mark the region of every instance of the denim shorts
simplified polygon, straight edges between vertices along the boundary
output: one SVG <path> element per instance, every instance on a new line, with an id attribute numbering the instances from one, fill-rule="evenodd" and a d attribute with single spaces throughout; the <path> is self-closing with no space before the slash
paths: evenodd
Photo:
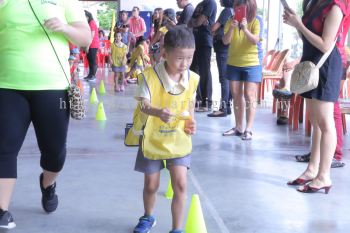
<path id="1" fill-rule="evenodd" d="M 142 151 L 141 146 L 140 146 L 138 151 L 134 170 L 140 172 L 147 174 L 150 174 L 159 172 L 164 168 L 165 168 L 163 161 L 164 160 L 151 160 L 145 157 L 144 156 Z M 187 167 L 187 169 L 190 169 L 191 155 L 189 155 L 179 158 L 170 159 L 166 159 L 166 166 L 168 170 L 170 166 L 180 166 Z"/>
<path id="2" fill-rule="evenodd" d="M 239 67 L 228 65 L 227 64 L 226 78 L 231 81 L 235 81 L 250 82 L 260 83 L 262 78 L 262 67 L 261 65 L 245 67 Z"/>

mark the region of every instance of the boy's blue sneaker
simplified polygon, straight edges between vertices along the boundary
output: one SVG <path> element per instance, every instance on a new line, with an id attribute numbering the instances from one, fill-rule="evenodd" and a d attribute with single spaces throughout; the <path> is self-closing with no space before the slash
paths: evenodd
<path id="1" fill-rule="evenodd" d="M 180 230 L 173 230 L 168 233 L 186 233 L 184 231 Z"/>
<path id="2" fill-rule="evenodd" d="M 143 216 L 139 218 L 139 221 L 137 225 L 134 229 L 134 233 L 150 233 L 151 228 L 155 226 L 156 225 L 156 221 L 154 217 L 152 216 Z"/>

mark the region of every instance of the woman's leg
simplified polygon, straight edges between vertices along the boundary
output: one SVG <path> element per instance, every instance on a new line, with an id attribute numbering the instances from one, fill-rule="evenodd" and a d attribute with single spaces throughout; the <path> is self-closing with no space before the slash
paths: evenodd
<path id="1" fill-rule="evenodd" d="M 173 230 L 177 230 L 181 229 L 183 222 L 185 207 L 186 203 L 187 181 L 187 167 L 181 166 L 169 166 L 169 167 L 174 194 L 171 207 L 172 213 L 172 222 L 173 222 L 172 226 Z"/>
<path id="2" fill-rule="evenodd" d="M 257 93 L 257 83 L 251 82 L 244 82 L 244 95 L 246 103 L 246 127 L 245 131 L 251 131 L 253 126 L 256 111 L 257 103 L 256 99 Z"/>
<path id="3" fill-rule="evenodd" d="M 321 132 L 320 147 L 320 156 L 319 167 L 317 175 L 315 179 L 311 182 L 310 186 L 318 188 L 324 186 L 331 185 L 330 171 L 332 159 L 335 151 L 336 145 L 336 133 L 333 113 L 334 107 L 334 102 L 328 102 L 312 99 L 312 104 L 314 108 L 314 113 L 317 117 L 317 124 Z M 313 159 L 311 154 L 310 164 Z"/>
<path id="4" fill-rule="evenodd" d="M 0 109 L 3 111 L 0 115 L 0 136 L 1 140 L 0 145 L 0 209 L 4 210 L 8 210 L 13 190 L 17 176 L 17 156 L 21 147 L 30 124 L 30 107 L 25 95 L 19 91 L 3 89 L 0 89 Z"/>
<path id="5" fill-rule="evenodd" d="M 334 118 L 336 130 L 337 138 L 337 143 L 335 152 L 334 157 L 336 160 L 341 161 L 343 156 L 342 150 L 343 142 L 343 135 L 342 120 L 341 113 L 340 109 L 339 102 L 335 102 L 337 103 L 334 103 Z"/>
<path id="6" fill-rule="evenodd" d="M 321 132 L 318 124 L 317 123 L 317 112 L 316 112 L 314 104 L 311 99 L 305 99 L 306 101 L 306 111 L 309 111 L 309 118 L 313 129 L 312 132 L 311 153 L 310 160 L 306 169 L 301 175 L 299 178 L 306 180 L 309 180 L 315 178 L 318 172 L 319 168 L 320 154 L 320 150 Z"/>
<path id="7" fill-rule="evenodd" d="M 243 122 L 245 106 L 244 94 L 243 87 L 243 82 L 239 81 L 230 81 L 231 90 L 233 98 L 233 103 L 234 111 L 236 126 L 235 128 L 240 132 L 244 131 L 243 130 Z"/>
<path id="8" fill-rule="evenodd" d="M 58 103 L 63 101 L 69 103 L 67 91 L 63 90 L 49 90 L 45 91 L 39 91 L 34 93 L 31 98 L 31 116 L 37 139 L 38 144 L 41 154 L 40 164 L 43 170 L 43 175 L 40 175 L 40 183 L 42 194 L 42 206 L 47 213 L 55 211 L 58 205 L 58 198 L 55 192 L 55 181 L 59 173 L 62 169 L 64 165 L 66 157 L 66 142 L 69 120 L 69 108 L 60 108 Z"/>
<path id="9" fill-rule="evenodd" d="M 148 216 L 152 215 L 154 207 L 156 200 L 156 194 L 158 190 L 159 186 L 160 176 L 160 172 L 156 172 L 158 173 L 146 174 L 145 173 L 144 185 L 143 194 L 144 208 L 145 212 L 144 215 Z"/>

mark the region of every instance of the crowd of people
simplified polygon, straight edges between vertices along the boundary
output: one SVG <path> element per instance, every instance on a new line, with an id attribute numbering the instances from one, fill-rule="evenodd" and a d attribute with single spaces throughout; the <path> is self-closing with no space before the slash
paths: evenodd
<path id="1" fill-rule="evenodd" d="M 223 133 L 223 136 L 237 136 L 244 140 L 252 140 L 258 86 L 262 78 L 262 58 L 261 41 L 263 26 L 261 17 L 257 16 L 257 0 L 221 0 L 222 11 L 216 21 L 218 7 L 215 0 L 203 0 L 195 8 L 189 0 L 176 0 L 181 12 L 170 9 L 155 8 L 152 17 L 152 27 L 146 39 L 145 34 L 148 28 L 140 14 L 140 8 L 135 6 L 129 19 L 128 11 L 120 11 L 116 26 L 112 31 L 114 40 L 110 45 L 109 63 L 114 74 L 114 90 L 118 92 L 125 91 L 126 80 L 138 83 L 136 95 L 142 113 L 148 117 L 144 125 L 134 169 L 144 174 L 144 187 L 143 192 L 144 212 L 134 229 L 134 233 L 147 233 L 157 222 L 153 215 L 161 169 L 167 168 L 170 172 L 174 196 L 171 207 L 173 224 L 170 233 L 182 233 L 187 183 L 187 172 L 190 167 L 192 147 L 191 137 L 196 131 L 195 112 L 210 112 L 207 117 L 225 117 L 231 114 L 231 100 L 235 119 L 235 126 Z M 99 30 L 91 12 L 82 10 L 77 1 L 62 1 L 65 14 L 53 14 L 51 2 L 32 0 L 29 8 L 12 0 L 0 0 L 0 50 L 2 57 L 0 64 L 0 139 L 0 228 L 15 228 L 14 220 L 8 209 L 17 174 L 17 157 L 30 123 L 33 123 L 41 153 L 41 165 L 43 172 L 38 176 L 42 195 L 42 208 L 49 213 L 55 211 L 58 205 L 55 180 L 63 167 L 66 156 L 66 141 L 69 118 L 69 109 L 55 109 L 57 99 L 68 100 L 67 90 L 69 82 L 62 73 L 69 73 L 68 57 L 68 41 L 85 50 L 89 64 L 89 73 L 84 79 L 90 82 L 95 80 L 98 67 L 96 55 L 101 47 L 105 47 L 108 40 L 103 30 Z M 330 171 L 337 140 L 333 112 L 340 90 L 340 83 L 343 73 L 341 52 L 345 44 L 339 43 L 332 47 L 341 33 L 348 32 L 343 20 L 348 18 L 348 5 L 346 0 L 303 0 L 303 15 L 301 19 L 291 8 L 285 8 L 283 19 L 285 23 L 296 28 L 301 35 L 304 45 L 301 61 L 318 61 L 322 54 L 331 49 L 331 54 L 320 70 L 320 82 L 317 89 L 301 94 L 306 98 L 313 130 L 311 153 L 305 160 L 309 162 L 307 169 L 296 179 L 287 184 L 300 186 L 297 190 L 304 193 L 312 193 L 324 189 L 327 194 L 332 186 Z M 221 98 L 219 110 L 213 111 L 211 61 L 213 48 L 215 52 L 221 88 Z M 47 53 L 47 38 L 39 36 L 41 27 L 46 29 L 54 50 L 67 51 Z M 26 30 L 12 30 L 5 26 L 11 23 L 18 28 L 26 27 Z M 39 6 L 51 14 L 35 13 Z M 244 9 L 245 14 L 236 13 L 234 9 Z M 19 44 L 12 38 L 24 38 Z M 26 20 L 18 20 L 17 15 L 22 15 Z M 26 66 L 15 66 L 15 64 L 26 64 Z"/>

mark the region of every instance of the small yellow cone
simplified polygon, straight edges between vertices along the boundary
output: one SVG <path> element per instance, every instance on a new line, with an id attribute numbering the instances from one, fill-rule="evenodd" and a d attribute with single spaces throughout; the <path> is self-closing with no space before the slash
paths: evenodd
<path id="1" fill-rule="evenodd" d="M 204 219 L 200 202 L 199 198 L 200 197 L 196 194 L 192 196 L 192 198 L 188 215 L 186 223 L 186 233 L 207 233 L 207 231 Z"/>
<path id="2" fill-rule="evenodd" d="M 106 93 L 106 92 L 103 80 L 101 80 L 100 83 L 99 88 L 99 92 L 101 95 Z"/>
<path id="3" fill-rule="evenodd" d="M 171 178 L 168 183 L 167 191 L 165 193 L 165 197 L 168 199 L 172 199 L 174 194 L 173 191 L 172 187 Z"/>
<path id="4" fill-rule="evenodd" d="M 95 88 L 93 88 L 90 96 L 90 103 L 98 103 L 98 100 Z"/>
<path id="5" fill-rule="evenodd" d="M 103 103 L 101 101 L 98 105 L 98 107 L 96 115 L 96 120 L 99 121 L 103 121 L 107 120 L 104 109 Z"/>

